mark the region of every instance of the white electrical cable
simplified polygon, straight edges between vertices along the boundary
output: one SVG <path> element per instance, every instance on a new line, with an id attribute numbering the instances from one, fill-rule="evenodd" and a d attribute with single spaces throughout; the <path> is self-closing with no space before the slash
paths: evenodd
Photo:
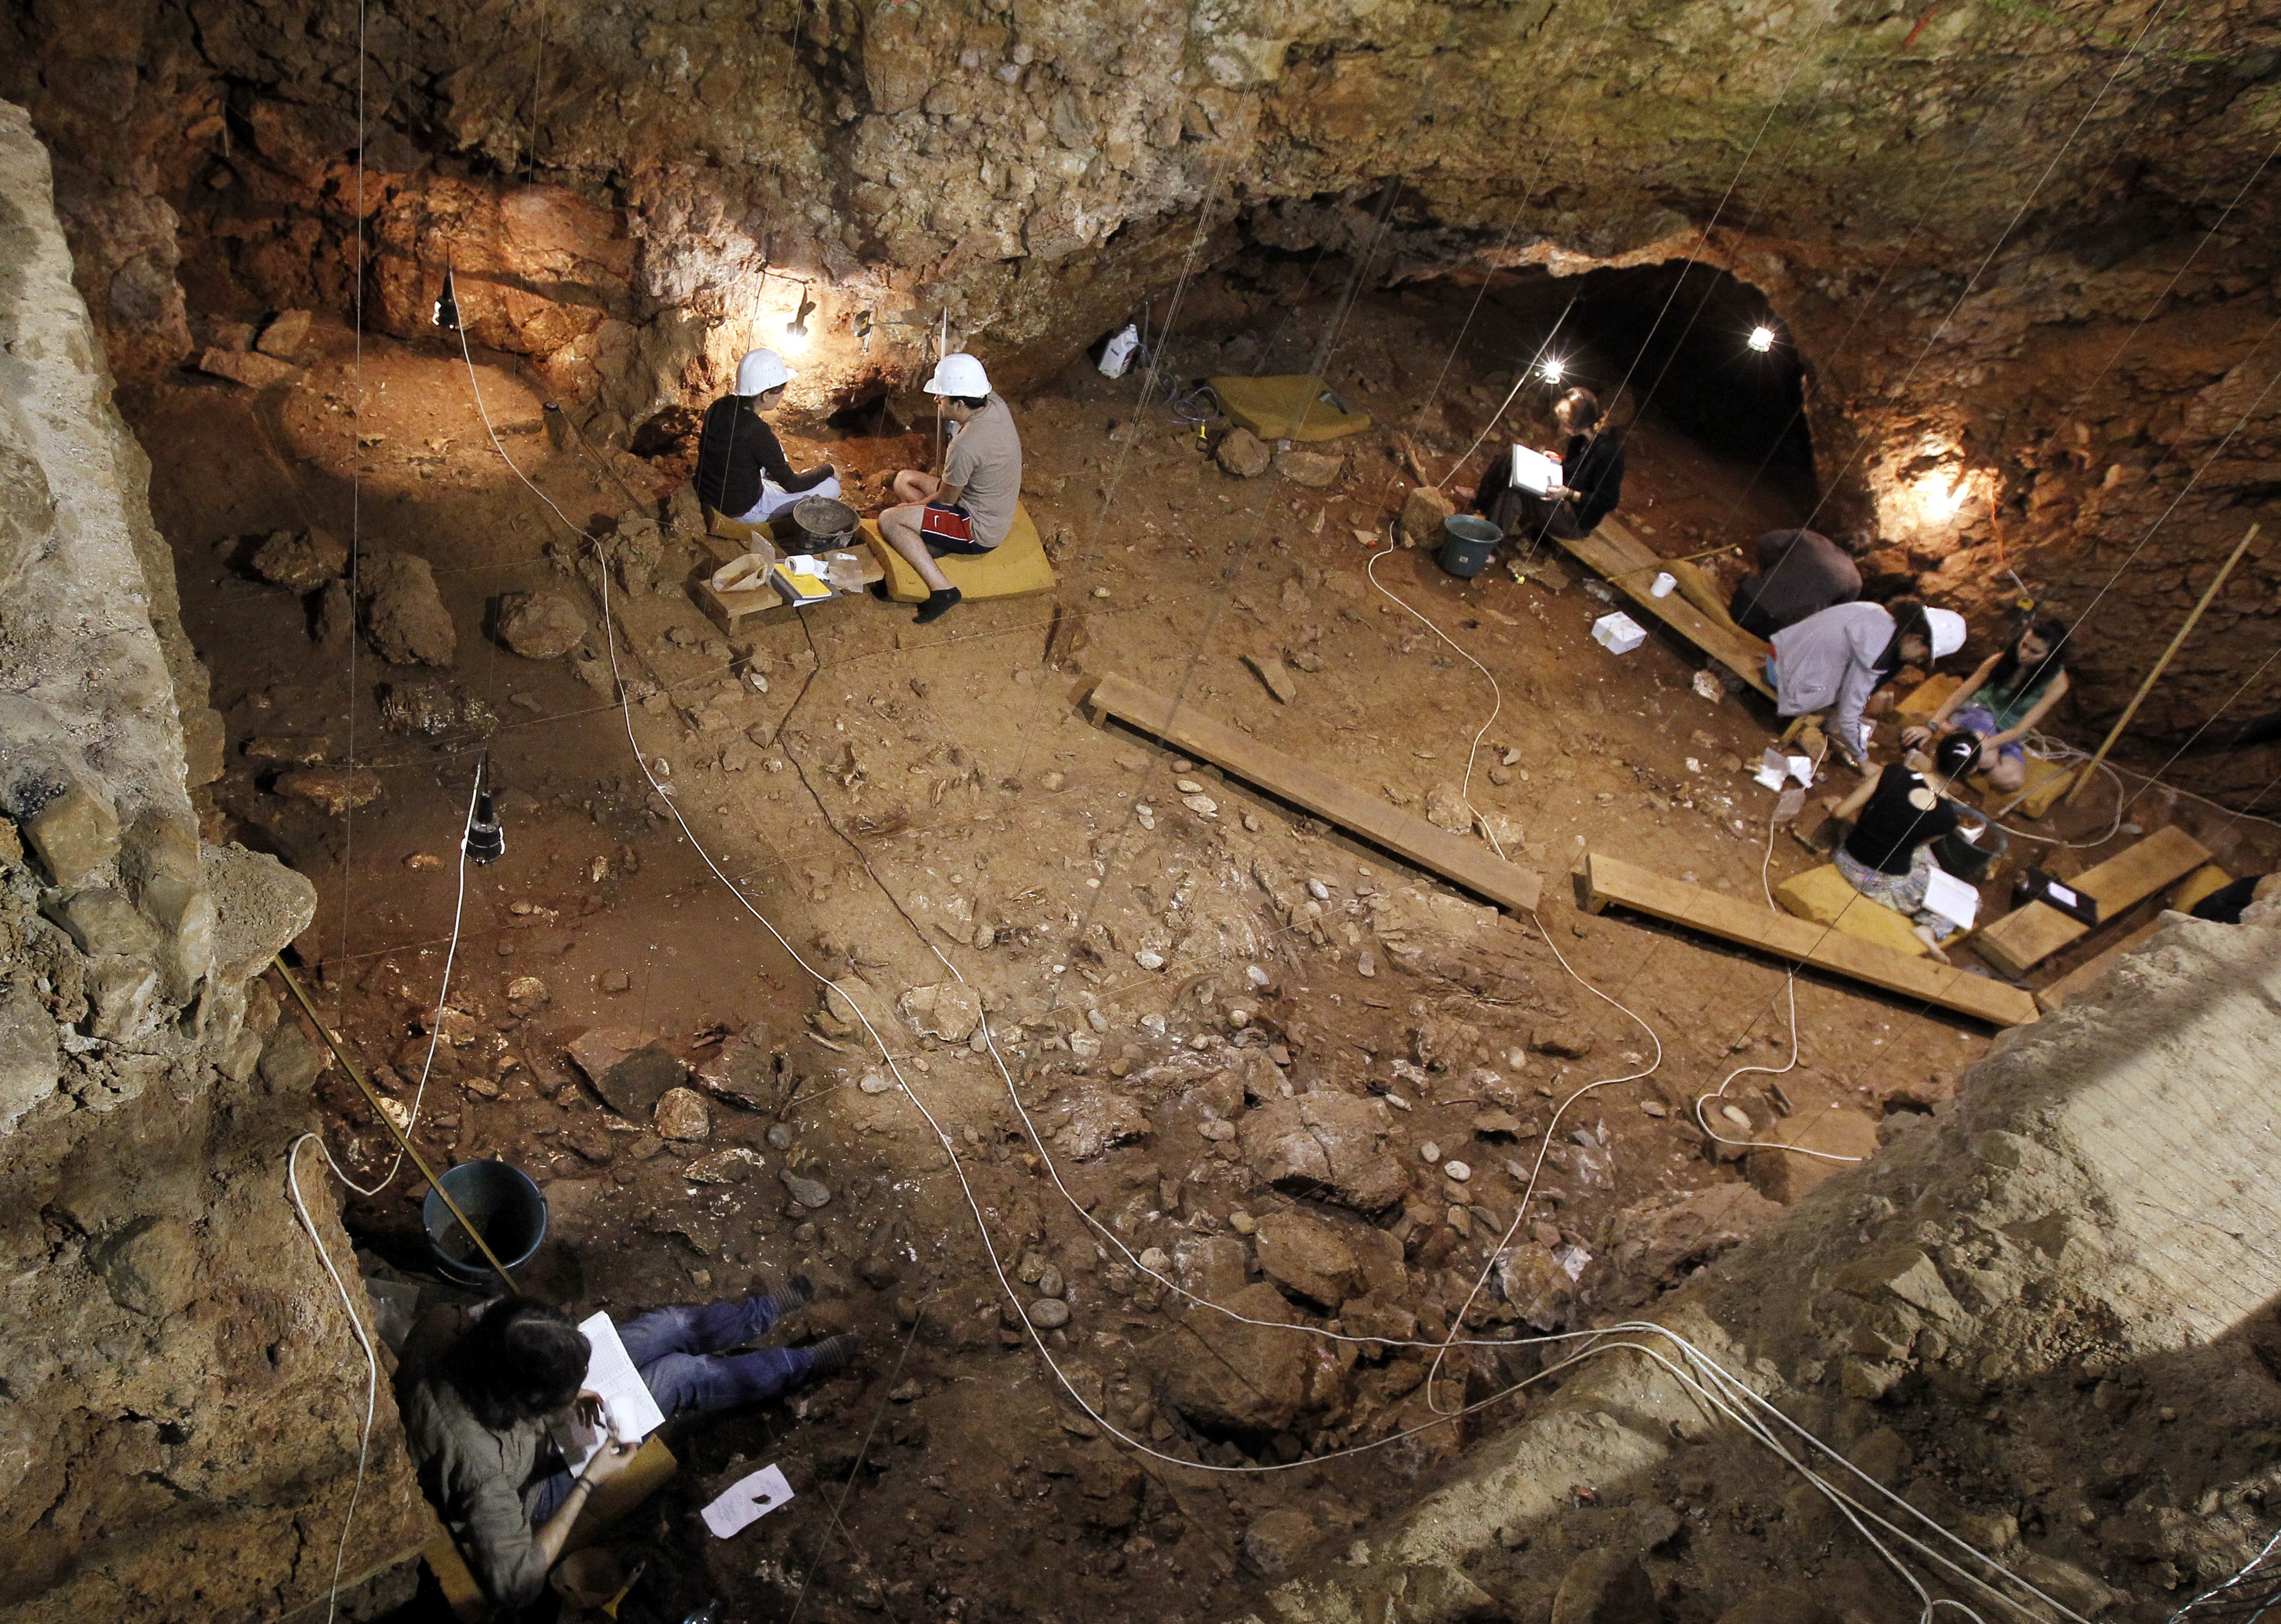
<path id="1" fill-rule="evenodd" d="M 345 1551 L 367 1465 L 370 1438 L 375 1413 L 379 1368 L 375 1353 L 361 1318 L 358 1314 L 344 1281 L 319 1234 L 306 1206 L 298 1179 L 298 1157 L 301 1146 L 314 1140 L 322 1152 L 322 1142 L 314 1133 L 305 1133 L 294 1141 L 288 1153 L 289 1187 L 291 1201 L 328 1275 L 331 1279 L 367 1363 L 367 1386 L 365 1413 L 352 1494 L 338 1543 L 329 1597 L 328 1623 L 335 1617 Z"/>
<path id="2" fill-rule="evenodd" d="M 408 1117 L 402 1127 L 403 1138 L 408 1140 L 418 1122 L 438 1043 L 443 1013 L 447 1006 L 456 951 L 460 937 L 468 862 L 467 842 L 480 792 L 482 775 L 480 767 L 471 793 L 468 816 L 461 835 L 453 919 L 434 1013 L 429 1019 L 430 1037 Z M 402 1141 L 398 1141 L 388 1172 L 373 1187 L 361 1187 L 345 1172 L 321 1138 L 318 1146 L 335 1177 L 361 1197 L 376 1197 L 393 1181 L 403 1164 L 405 1154 Z"/>
<path id="3" fill-rule="evenodd" d="M 1376 580 L 1375 565 L 1388 554 L 1384 551 L 1374 551 L 1365 570 L 1371 584 L 1417 620 L 1476 668 L 1489 684 L 1493 695 L 1493 708 L 1473 737 L 1460 787 L 1460 798 L 1470 808 L 1470 779 L 1481 739 L 1502 712 L 1502 688 L 1486 666 L 1414 607 Z M 1475 819 L 1500 859 L 1506 856 L 1486 817 L 1475 812 Z M 1388 523 L 1389 549 L 1394 543 L 1394 524 Z"/>

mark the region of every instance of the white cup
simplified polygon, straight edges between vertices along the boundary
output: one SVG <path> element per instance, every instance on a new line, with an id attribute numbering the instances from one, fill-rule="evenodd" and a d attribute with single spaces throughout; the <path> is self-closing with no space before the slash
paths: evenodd
<path id="1" fill-rule="evenodd" d="M 1651 595 L 1658 599 L 1669 595 L 1676 586 L 1676 578 L 1672 575 L 1665 571 L 1657 575 L 1651 585 Z"/>

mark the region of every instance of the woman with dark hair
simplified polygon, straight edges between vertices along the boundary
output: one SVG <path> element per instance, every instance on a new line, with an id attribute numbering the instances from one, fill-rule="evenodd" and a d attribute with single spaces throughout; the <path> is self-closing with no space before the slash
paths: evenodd
<path id="1" fill-rule="evenodd" d="M 1983 745 L 1978 764 L 1997 791 L 2009 793 L 2025 784 L 2025 753 L 2020 742 L 2066 694 L 2071 685 L 2060 653 L 2068 632 L 2065 622 L 2047 619 L 2020 630 L 2008 646 L 1983 661 L 1921 725 L 1905 731 L 1905 743 L 1920 744 L 1940 732 L 1948 723 L 1979 738 Z"/>
<path id="2" fill-rule="evenodd" d="M 1550 485 L 1541 494 L 1513 483 L 1511 455 L 1497 455 L 1476 491 L 1475 508 L 1509 536 L 1526 536 L 1533 545 L 1546 534 L 1572 540 L 1588 536 L 1620 501 L 1626 465 L 1622 435 L 1604 423 L 1601 405 L 1590 391 L 1574 387 L 1563 395 L 1554 408 L 1554 422 L 1564 441 L 1560 482 Z"/>
<path id="3" fill-rule="evenodd" d="M 591 1349 L 585 1335 L 562 1311 L 531 1298 L 511 1297 L 423 1326 L 408 1345 L 396 1380 L 406 1443 L 422 1487 L 485 1592 L 500 1606 L 517 1607 L 537 1597 L 593 1488 L 622 1471 L 636 1446 L 607 1442 L 574 1478 L 548 1438 L 548 1422 L 575 1410 L 591 1427 L 600 1424 L 599 1400 L 584 1388 Z M 626 1351 L 665 1416 L 762 1401 L 852 1362 L 855 1339 L 842 1334 L 806 1348 L 726 1352 L 756 1341 L 788 1310 L 807 1305 L 815 1295 L 807 1278 L 796 1275 L 785 1291 L 769 1296 L 655 1311 L 618 1327 Z"/>
<path id="4" fill-rule="evenodd" d="M 1835 708 L 1835 721 L 1829 732 L 1841 755 L 1857 767 L 1867 762 L 1870 728 L 1864 717 L 1871 694 L 1903 665 L 1926 665 L 1962 646 L 1966 633 L 1965 621 L 1952 611 L 1899 602 L 1891 608 L 1858 601 L 1829 607 L 1774 635 L 1766 673 L 1776 692 L 1779 714 L 1791 717 Z"/>
<path id="5" fill-rule="evenodd" d="M 1950 797 L 1955 777 L 1969 769 L 1977 755 L 1978 740 L 1960 731 L 1942 736 L 1922 773 L 1900 762 L 1889 764 L 1833 808 L 1836 817 L 1855 819 L 1852 829 L 1833 855 L 1836 868 L 1859 893 L 1911 917 L 1915 932 L 1937 960 L 1948 963 L 1938 944 L 1942 918 L 1923 906 L 1933 864 L 1931 844 L 1959 829 L 1962 821 Z"/>

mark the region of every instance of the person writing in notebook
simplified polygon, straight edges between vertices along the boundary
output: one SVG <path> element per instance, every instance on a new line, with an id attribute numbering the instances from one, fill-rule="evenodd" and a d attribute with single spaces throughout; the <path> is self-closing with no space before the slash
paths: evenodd
<path id="1" fill-rule="evenodd" d="M 879 514 L 881 534 L 916 570 L 931 593 L 914 617 L 917 623 L 931 623 L 961 601 L 961 594 L 934 562 L 941 555 L 988 553 L 1003 541 L 1014 522 L 1020 492 L 1023 455 L 1020 439 L 1006 401 L 992 391 L 983 363 L 969 353 L 943 356 L 924 389 L 939 398 L 942 415 L 955 426 L 939 477 L 917 470 L 901 470 L 893 478 L 893 489 L 902 503 Z"/>
<path id="2" fill-rule="evenodd" d="M 511 1296 L 484 1305 L 472 1316 L 449 1309 L 427 1318 L 407 1341 L 396 1380 L 406 1447 L 421 1484 L 483 1591 L 501 1607 L 516 1608 L 537 1597 L 592 1491 L 624 1470 L 637 1445 L 612 1439 L 574 1477 L 550 1441 L 549 1421 L 575 1412 L 592 1427 L 600 1421 L 599 1398 L 584 1390 L 592 1348 L 577 1325 L 559 1309 L 535 1299 Z M 841 1334 L 808 1347 L 730 1351 L 756 1342 L 788 1311 L 808 1305 L 815 1295 L 806 1277 L 795 1276 L 785 1290 L 773 1295 L 654 1311 L 616 1327 L 627 1354 L 663 1415 L 758 1403 L 852 1363 L 856 1339 Z"/>
<path id="3" fill-rule="evenodd" d="M 1605 424 L 1598 398 L 1589 390 L 1573 388 L 1561 397 L 1554 410 L 1554 422 L 1564 445 L 1557 474 L 1541 492 L 1516 481 L 1512 456 L 1496 457 L 1476 492 L 1475 509 L 1511 537 L 1526 537 L 1532 546 L 1545 535 L 1573 540 L 1588 536 L 1620 503 L 1626 456 L 1621 434 Z"/>
<path id="4" fill-rule="evenodd" d="M 792 469 L 777 435 L 761 414 L 780 405 L 793 374 L 777 352 L 762 348 L 746 353 L 739 362 L 734 392 L 714 402 L 705 414 L 700 437 L 695 485 L 700 500 L 715 514 L 753 525 L 766 522 L 806 496 L 836 497 L 841 492 L 835 471 L 828 463 L 799 474 Z"/>

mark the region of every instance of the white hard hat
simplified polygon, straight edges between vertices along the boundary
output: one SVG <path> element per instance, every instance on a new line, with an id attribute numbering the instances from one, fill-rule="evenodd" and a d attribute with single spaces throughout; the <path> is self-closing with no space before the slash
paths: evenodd
<path id="1" fill-rule="evenodd" d="M 1930 655 L 1936 660 L 1956 652 L 1963 646 L 1967 635 L 1967 625 L 1963 617 L 1954 611 L 1928 607 L 1925 613 L 1930 632 Z"/>
<path id="2" fill-rule="evenodd" d="M 758 396 L 784 384 L 795 375 L 787 367 L 783 357 L 774 350 L 763 348 L 748 352 L 738 363 L 735 391 L 739 396 Z"/>
<path id="3" fill-rule="evenodd" d="M 942 356 L 931 377 L 924 386 L 925 392 L 936 395 L 979 398 L 991 393 L 991 385 L 982 364 L 976 357 L 963 352 Z"/>

